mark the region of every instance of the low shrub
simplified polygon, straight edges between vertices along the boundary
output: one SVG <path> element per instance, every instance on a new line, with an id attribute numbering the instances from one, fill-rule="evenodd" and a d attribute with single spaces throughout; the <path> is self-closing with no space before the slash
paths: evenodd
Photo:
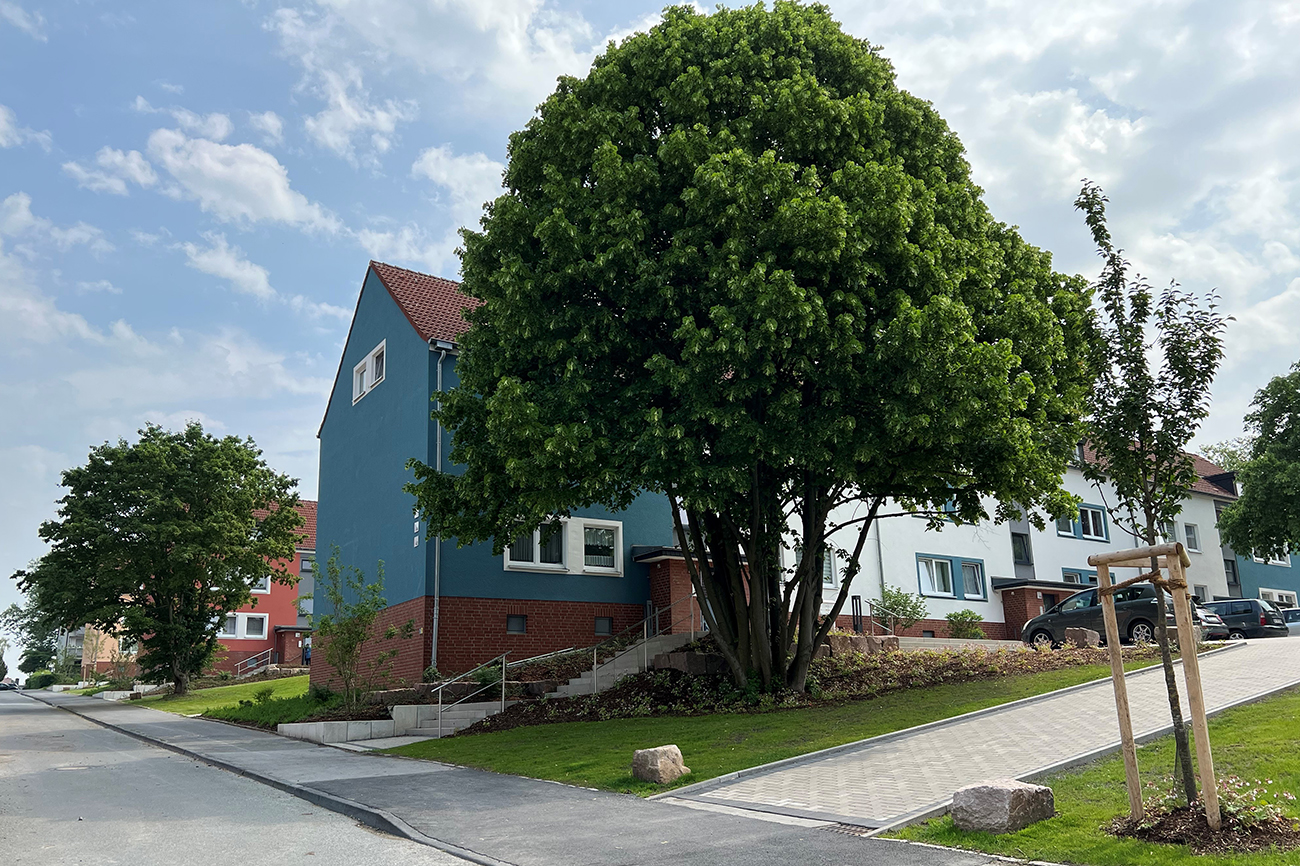
<path id="1" fill-rule="evenodd" d="M 982 639 L 986 636 L 978 624 L 984 620 L 978 612 L 968 609 L 948 613 L 945 618 L 948 624 L 948 636 L 953 639 Z"/>
<path id="2" fill-rule="evenodd" d="M 265 686 L 254 692 L 254 699 L 257 704 L 264 704 L 273 698 L 275 691 L 274 687 L 270 686 Z"/>
<path id="3" fill-rule="evenodd" d="M 259 699 L 264 690 L 259 690 L 257 701 L 242 700 L 238 705 L 207 710 L 204 716 L 272 730 L 279 724 L 301 721 L 307 717 L 338 705 L 342 702 L 338 695 L 330 695 L 322 699 L 309 694 L 286 698 L 269 697 L 265 700 Z"/>
<path id="4" fill-rule="evenodd" d="M 422 683 L 434 683 L 442 681 L 443 676 L 433 664 L 424 669 L 422 676 Z"/>
<path id="5" fill-rule="evenodd" d="M 31 674 L 26 681 L 25 686 L 26 689 L 43 689 L 51 685 L 56 684 L 59 678 L 57 674 L 49 670 L 38 670 Z"/>

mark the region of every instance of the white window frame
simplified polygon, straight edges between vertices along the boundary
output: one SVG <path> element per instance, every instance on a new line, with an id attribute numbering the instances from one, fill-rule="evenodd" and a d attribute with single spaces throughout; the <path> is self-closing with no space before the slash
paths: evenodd
<path id="1" fill-rule="evenodd" d="M 822 575 L 822 586 L 827 587 L 835 587 L 839 585 L 838 574 L 838 565 L 837 558 L 833 549 L 828 544 L 824 552 Z M 797 569 L 801 563 L 803 550 L 797 546 L 794 550 L 794 562 L 793 569 Z"/>
<path id="2" fill-rule="evenodd" d="M 961 573 L 961 578 L 963 585 L 963 597 L 967 600 L 987 600 L 987 589 L 983 565 L 979 562 L 963 560 L 958 560 L 958 569 Z M 975 569 L 976 579 L 979 585 L 979 591 L 973 594 L 967 592 L 965 580 L 967 566 Z"/>
<path id="3" fill-rule="evenodd" d="M 386 338 L 369 352 L 362 361 L 354 366 L 352 375 L 353 391 L 353 396 L 352 400 L 354 404 L 384 381 L 386 377 L 387 362 L 386 357 Z M 374 375 L 379 368 L 379 376 Z M 382 357 L 382 362 L 376 360 Z"/>
<path id="4" fill-rule="evenodd" d="M 1201 547 L 1201 542 L 1198 524 L 1185 522 L 1183 526 L 1185 545 L 1187 549 L 1192 552 L 1202 552 Z M 1192 538 L 1195 538 L 1195 545 L 1192 544 Z"/>
<path id="5" fill-rule="evenodd" d="M 585 573 L 621 575 L 623 570 L 622 549 L 623 544 L 622 523 L 617 521 L 581 520 L 578 538 L 582 559 L 582 568 Z M 585 531 L 589 529 L 611 529 L 614 533 L 614 542 L 613 546 L 614 560 L 613 567 L 590 565 L 586 563 L 585 552 Z"/>
<path id="6" fill-rule="evenodd" d="M 226 639 L 238 639 L 239 633 L 239 619 L 237 613 L 230 613 L 221 615 L 219 630 L 216 637 Z M 233 618 L 234 621 L 234 631 L 226 631 L 226 623 Z"/>
<path id="7" fill-rule="evenodd" d="M 272 584 L 271 575 L 267 574 L 261 578 L 261 583 L 253 585 L 250 589 L 250 593 L 256 595 L 263 595 L 270 594 Z M 260 588 L 262 582 L 265 584 L 265 588 Z"/>
<path id="8" fill-rule="evenodd" d="M 1271 559 L 1266 559 L 1257 555 L 1252 554 L 1253 562 L 1265 564 L 1272 566 L 1285 567 L 1290 567 L 1291 565 L 1290 559 L 1288 556 L 1285 560 Z"/>
<path id="9" fill-rule="evenodd" d="M 268 614 L 247 613 L 239 614 L 240 637 L 243 639 L 254 640 L 264 640 L 269 639 L 269 631 L 270 627 Z M 262 634 L 254 634 L 250 635 L 248 631 L 248 622 L 254 619 L 259 619 L 263 621 Z"/>
<path id="10" fill-rule="evenodd" d="M 1058 536 L 1063 537 L 1075 537 L 1074 530 L 1074 520 L 1067 516 L 1056 519 L 1056 531 Z M 1065 527 L 1061 526 L 1064 521 Z"/>
<path id="11" fill-rule="evenodd" d="M 561 545 L 560 562 L 556 563 L 545 563 L 541 561 L 541 528 L 535 529 L 531 535 L 531 539 L 533 559 L 529 561 L 516 561 L 511 558 L 511 548 L 513 544 L 507 544 L 503 552 L 504 569 L 513 571 L 548 572 L 569 572 L 567 559 L 568 551 L 567 537 L 569 520 L 558 520 L 560 527 L 558 531 Z"/>
<path id="12" fill-rule="evenodd" d="M 1106 524 L 1105 513 L 1103 509 L 1090 506 L 1080 506 L 1080 513 L 1081 537 L 1086 540 L 1103 541 L 1108 540 L 1106 534 Z M 1099 521 L 1101 526 L 1101 534 L 1090 534 L 1090 524 Z M 1091 520 L 1084 521 L 1084 512 L 1091 512 L 1094 516 Z"/>
<path id="13" fill-rule="evenodd" d="M 1283 590 L 1261 587 L 1259 593 L 1260 599 L 1273 602 L 1280 609 L 1297 607 L 1297 593 L 1290 590 Z"/>
<path id="14" fill-rule="evenodd" d="M 951 560 L 940 557 L 923 557 L 917 557 L 918 578 L 923 595 L 929 597 L 956 598 L 954 579 Z M 949 588 L 947 592 L 939 589 L 935 579 L 937 575 L 933 567 L 941 562 L 947 570 Z M 928 573 L 922 567 L 924 563 L 930 563 L 931 568 Z"/>
<path id="15" fill-rule="evenodd" d="M 138 642 L 126 635 L 118 635 L 116 638 L 118 645 L 118 653 L 124 656 L 128 656 L 137 655 L 139 650 Z"/>

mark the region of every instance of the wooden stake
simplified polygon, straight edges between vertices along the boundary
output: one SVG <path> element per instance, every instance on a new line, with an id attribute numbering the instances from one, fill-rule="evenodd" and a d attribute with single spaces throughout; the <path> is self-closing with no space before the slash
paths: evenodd
<path id="1" fill-rule="evenodd" d="M 1187 585 L 1181 562 L 1177 557 L 1169 557 L 1170 578 L 1185 682 L 1189 700 L 1202 794 L 1209 826 L 1216 831 L 1221 828 L 1221 816 L 1213 760 L 1210 745 L 1194 630 Z"/>
<path id="2" fill-rule="evenodd" d="M 1141 819 L 1144 814 L 1136 752 L 1136 745 L 1134 740 L 1114 599 L 1111 593 L 1099 592 L 1103 610 L 1107 645 L 1110 662 L 1130 805 L 1131 816 L 1135 819 Z M 1100 562 L 1097 566 L 1099 586 L 1103 590 L 1111 586 L 1109 567 Z"/>

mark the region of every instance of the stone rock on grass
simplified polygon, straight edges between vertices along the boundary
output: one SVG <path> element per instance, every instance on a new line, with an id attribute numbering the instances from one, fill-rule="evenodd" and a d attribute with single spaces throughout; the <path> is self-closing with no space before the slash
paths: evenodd
<path id="1" fill-rule="evenodd" d="M 1064 641 L 1066 645 L 1078 648 L 1091 647 L 1098 647 L 1100 644 L 1100 634 L 1095 630 L 1084 628 L 1066 628 L 1064 636 Z"/>
<path id="2" fill-rule="evenodd" d="M 1040 821 L 1050 818 L 1055 814 L 1053 791 L 1048 787 L 1030 784 L 1011 779 L 998 779 L 964 787 L 954 793 L 951 814 L 955 826 L 964 831 L 976 831 L 997 834 L 1015 832 Z"/>
<path id="3" fill-rule="evenodd" d="M 832 655 L 837 657 L 846 656 L 858 651 L 853 646 L 853 636 L 845 634 L 830 634 L 827 639 Z"/>
<path id="4" fill-rule="evenodd" d="M 665 745 L 658 747 L 635 751 L 632 766 L 633 776 L 638 779 L 659 784 L 668 784 L 691 771 L 684 764 L 680 749 L 675 745 Z"/>

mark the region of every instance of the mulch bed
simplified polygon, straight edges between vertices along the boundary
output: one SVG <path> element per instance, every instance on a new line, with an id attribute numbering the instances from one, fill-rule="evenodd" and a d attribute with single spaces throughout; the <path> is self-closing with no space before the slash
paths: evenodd
<path id="1" fill-rule="evenodd" d="M 391 721 L 392 717 L 387 707 L 382 705 L 363 705 L 355 709 L 350 710 L 340 707 L 313 714 L 299 720 L 303 722 L 342 721 L 357 721 L 374 720 Z"/>
<path id="2" fill-rule="evenodd" d="M 1174 809 L 1154 821 L 1138 822 L 1128 817 L 1118 818 L 1104 829 L 1113 835 L 1159 843 L 1186 845 L 1196 854 L 1225 854 L 1258 852 L 1276 849 L 1286 851 L 1300 849 L 1300 831 L 1294 822 L 1283 819 L 1262 822 L 1243 828 L 1224 815 L 1221 831 L 1210 830 L 1203 807 L 1198 806 L 1194 808 L 1185 806 Z"/>

